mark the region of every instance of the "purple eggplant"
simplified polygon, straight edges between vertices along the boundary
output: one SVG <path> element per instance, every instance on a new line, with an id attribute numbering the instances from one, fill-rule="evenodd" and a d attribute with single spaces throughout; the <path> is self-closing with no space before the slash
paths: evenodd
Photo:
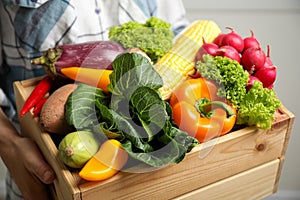
<path id="1" fill-rule="evenodd" d="M 112 69 L 112 63 L 116 56 L 120 54 L 125 52 L 125 50 L 121 44 L 116 42 L 110 41 L 94 41 L 90 42 L 75 44 L 69 44 L 57 46 L 53 48 L 47 49 L 41 57 L 33 59 L 31 62 L 35 65 L 42 65 L 47 73 L 53 76 L 55 76 L 59 73 L 62 68 L 71 67 L 98 68 L 96 69 Z"/>

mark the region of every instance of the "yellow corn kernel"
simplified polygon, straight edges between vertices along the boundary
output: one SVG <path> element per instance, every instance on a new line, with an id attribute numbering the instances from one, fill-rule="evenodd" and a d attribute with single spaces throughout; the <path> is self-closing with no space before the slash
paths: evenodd
<path id="1" fill-rule="evenodd" d="M 203 39 L 208 43 L 213 41 L 221 32 L 220 28 L 218 26 L 214 21 L 208 20 L 197 20 L 188 26 L 183 32 L 178 35 L 176 40 L 173 46 L 154 66 L 156 70 L 161 76 L 164 82 L 163 86 L 160 90 L 163 99 L 165 100 L 169 99 L 172 92 L 183 80 L 187 79 L 189 74 L 193 74 L 195 67 L 195 56 L 199 49 L 203 43 Z"/>

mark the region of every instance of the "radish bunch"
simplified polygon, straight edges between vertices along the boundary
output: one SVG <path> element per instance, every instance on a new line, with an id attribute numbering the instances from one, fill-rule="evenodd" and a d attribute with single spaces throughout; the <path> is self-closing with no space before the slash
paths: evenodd
<path id="1" fill-rule="evenodd" d="M 220 56 L 227 57 L 240 63 L 243 67 L 243 68 L 249 72 L 249 80 L 248 84 L 247 89 L 250 89 L 254 81 L 261 81 L 265 88 L 272 88 L 276 78 L 276 68 L 273 64 L 270 58 L 270 47 L 268 44 L 267 54 L 263 51 L 258 40 L 256 39 L 252 30 L 250 30 L 251 36 L 244 38 L 237 34 L 233 28 L 225 27 L 231 31 L 228 33 L 220 33 L 218 37 L 211 43 L 206 43 L 203 38 L 203 45 L 199 49 L 195 57 L 195 61 L 203 61 L 202 55 L 207 54 L 214 56 Z"/>

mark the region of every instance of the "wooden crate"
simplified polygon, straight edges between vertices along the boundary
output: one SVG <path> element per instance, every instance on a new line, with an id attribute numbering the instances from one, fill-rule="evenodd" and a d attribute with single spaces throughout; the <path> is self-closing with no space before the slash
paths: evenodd
<path id="1" fill-rule="evenodd" d="M 127 172 L 120 172 L 115 176 L 108 180 L 100 182 L 87 182 L 81 179 L 76 171 L 71 171 L 59 160 L 57 147 L 48 133 L 42 132 L 38 124 L 38 119 L 31 114 L 26 115 L 20 119 L 22 133 L 34 139 L 44 155 L 57 174 L 57 178 L 52 186 L 53 198 L 61 200 L 81 199 L 88 200 L 103 198 L 108 199 L 214 199 L 260 199 L 276 192 L 280 176 L 284 158 L 292 128 L 295 116 L 283 106 L 276 115 L 276 119 L 273 124 L 271 129 L 266 131 L 250 127 L 241 129 L 199 145 L 192 150 L 181 163 L 169 166 L 159 169 L 153 169 L 148 172 L 140 173 L 134 173 L 137 169 L 132 168 Z M 18 111 L 20 109 L 39 79 L 39 78 L 14 83 Z"/>

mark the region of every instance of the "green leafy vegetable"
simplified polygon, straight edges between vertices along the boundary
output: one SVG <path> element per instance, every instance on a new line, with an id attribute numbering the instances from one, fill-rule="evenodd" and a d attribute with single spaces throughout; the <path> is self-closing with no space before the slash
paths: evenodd
<path id="1" fill-rule="evenodd" d="M 245 124 L 249 126 L 255 126 L 262 129 L 270 129 L 272 125 L 272 120 L 274 120 L 274 114 L 276 110 L 281 106 L 280 100 L 277 98 L 275 93 L 273 89 L 268 89 L 263 87 L 262 83 L 258 81 L 254 81 L 253 87 L 249 90 L 240 103 L 240 107 L 238 111 L 237 124 Z"/>
<path id="2" fill-rule="evenodd" d="M 184 158 L 186 153 L 190 151 L 199 142 L 195 139 L 176 127 L 172 120 L 172 111 L 169 104 L 163 100 L 158 90 L 162 85 L 162 80 L 158 73 L 154 70 L 153 66 L 147 58 L 138 53 L 125 53 L 118 56 L 113 63 L 114 70 L 110 77 L 109 94 L 105 93 L 100 89 L 82 84 L 74 91 L 72 96 L 69 97 L 67 107 L 67 121 L 78 129 L 91 129 L 103 137 L 114 138 L 119 140 L 124 148 L 132 158 L 152 166 L 158 167 L 173 163 L 178 163 Z"/>
<path id="3" fill-rule="evenodd" d="M 249 78 L 248 72 L 237 62 L 228 58 L 218 56 L 214 57 L 209 55 L 204 55 L 204 62 L 197 62 L 197 71 L 202 77 L 213 80 L 219 84 L 218 93 L 219 97 L 224 97 L 238 109 L 238 112 L 236 124 L 251 126 L 255 126 L 261 129 L 270 129 L 272 124 L 272 120 L 274 120 L 274 113 L 281 105 L 281 104 L 274 91 L 263 87 L 261 82 L 256 81 L 250 90 L 247 93 L 246 88 Z"/>
<path id="4" fill-rule="evenodd" d="M 126 48 L 138 47 L 146 53 L 150 57 L 153 62 L 155 62 L 160 58 L 171 48 L 173 44 L 174 34 L 171 29 L 171 25 L 163 20 L 156 17 L 151 17 L 143 24 L 136 22 L 128 22 L 119 26 L 115 26 L 109 29 L 109 38 L 111 41 L 115 41 L 119 42 Z"/>
<path id="5" fill-rule="evenodd" d="M 249 75 L 247 71 L 243 69 L 243 67 L 237 62 L 233 60 L 226 57 L 217 56 L 203 55 L 204 62 L 197 62 L 196 68 L 199 74 L 204 78 L 210 79 L 215 81 L 220 86 L 218 89 L 218 95 L 221 97 L 226 97 L 226 99 L 236 107 L 238 108 L 241 101 L 246 93 L 246 87 L 249 77 Z"/>
<path id="6" fill-rule="evenodd" d="M 109 105 L 108 104 L 110 100 L 110 95 L 109 95 L 103 91 L 91 86 L 83 84 L 79 84 L 76 90 L 72 92 L 72 93 L 69 97 L 66 103 L 66 119 L 68 123 L 72 125 L 78 130 L 91 126 L 97 123 L 98 123 L 98 119 L 95 105 L 96 103 L 97 102 L 105 105 Z"/>
<path id="7" fill-rule="evenodd" d="M 156 90 L 161 87 L 162 87 L 163 83 L 162 79 L 158 73 L 155 70 L 152 65 L 147 58 L 137 53 L 125 53 L 117 56 L 112 64 L 114 69 L 113 73 L 110 76 L 110 83 L 108 86 L 108 90 L 115 95 L 130 97 L 132 93 L 132 91 L 136 90 L 139 86 L 146 86 Z"/>

